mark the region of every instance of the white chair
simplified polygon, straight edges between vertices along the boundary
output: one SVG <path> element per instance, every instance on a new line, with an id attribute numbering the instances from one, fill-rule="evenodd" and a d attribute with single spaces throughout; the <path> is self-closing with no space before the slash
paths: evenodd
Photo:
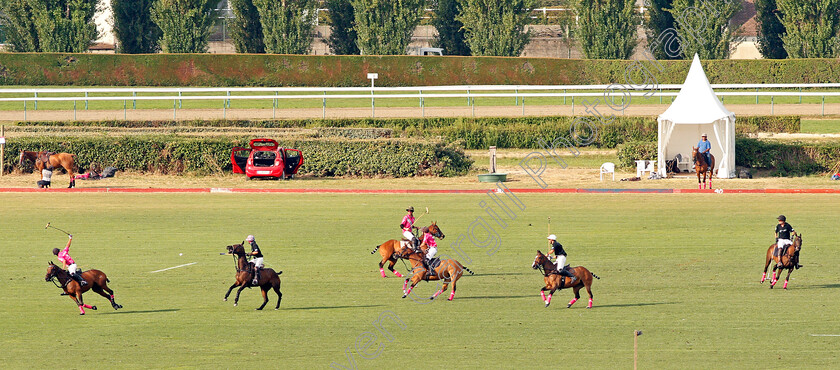
<path id="1" fill-rule="evenodd" d="M 655 165 L 656 161 L 650 160 L 649 160 L 646 167 L 645 167 L 644 171 L 651 175 L 655 172 Z"/>
<path id="2" fill-rule="evenodd" d="M 685 171 L 689 171 L 691 163 L 688 159 L 689 158 L 683 158 L 683 156 L 682 155 L 678 153 L 675 157 L 676 162 L 677 166 L 678 169 L 682 170 L 682 166 L 686 167 L 685 168 Z"/>
<path id="3" fill-rule="evenodd" d="M 636 160 L 636 177 L 642 177 L 647 167 L 647 161 L 645 160 Z"/>
<path id="4" fill-rule="evenodd" d="M 612 173 L 612 180 L 615 181 L 615 164 L 611 162 L 606 162 L 601 165 L 600 170 L 600 177 L 602 182 L 603 180 L 603 175 L 608 173 Z"/>

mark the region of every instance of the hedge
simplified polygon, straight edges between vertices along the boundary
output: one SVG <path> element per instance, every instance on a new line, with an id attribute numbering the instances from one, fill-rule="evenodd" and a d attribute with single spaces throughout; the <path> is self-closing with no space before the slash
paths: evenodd
<path id="1" fill-rule="evenodd" d="M 739 137 L 736 141 L 735 159 L 736 165 L 770 170 L 773 176 L 796 176 L 823 173 L 830 171 L 840 163 L 840 143 L 834 142 L 817 142 L 809 143 L 797 142 L 787 143 L 783 142 Z M 657 142 L 648 142 L 634 141 L 620 145 L 618 151 L 618 160 L 623 167 L 635 167 L 634 160 L 643 159 L 657 160 Z"/>
<path id="2" fill-rule="evenodd" d="M 80 169 L 87 169 L 94 161 L 102 166 L 113 166 L 123 170 L 133 170 L 163 173 L 197 173 L 201 174 L 230 172 L 232 168 L 230 160 L 232 146 L 247 146 L 249 138 L 220 138 L 157 136 L 127 136 L 123 137 L 75 137 L 67 138 L 45 137 L 25 137 L 9 140 L 6 147 L 7 153 L 17 154 L 21 149 L 75 153 L 77 165 Z M 315 139 L 304 138 L 283 140 L 280 145 L 303 150 L 304 162 L 299 173 L 320 177 L 327 176 L 386 176 L 401 177 L 421 175 L 446 176 L 464 175 L 470 168 L 473 162 L 460 149 L 442 142 L 399 139 Z M 6 163 L 5 171 L 11 171 L 18 163 Z"/>
<path id="3" fill-rule="evenodd" d="M 640 71 L 642 66 L 651 71 L 659 84 L 682 84 L 690 66 L 691 60 L 661 61 L 661 70 L 650 61 L 553 59 L 549 58 L 383 56 L 336 56 L 237 54 L 152 54 L 138 55 L 116 54 L 16 53 L 0 53 L 0 85 L 42 86 L 46 85 L 109 86 L 365 86 L 370 82 L 365 78 L 368 72 L 379 73 L 378 86 L 485 85 L 508 84 L 542 85 L 547 84 L 567 85 L 578 84 L 642 83 L 643 79 L 633 76 L 634 81 L 626 81 L 625 74 L 628 68 Z M 702 63 L 711 83 L 834 83 L 840 74 L 840 59 L 803 59 L 763 60 L 707 60 Z"/>
<path id="4" fill-rule="evenodd" d="M 784 142 L 746 138 L 737 138 L 736 143 L 736 165 L 771 170 L 771 174 L 775 176 L 798 175 L 805 175 L 829 172 L 840 163 L 840 142 Z"/>
<path id="5" fill-rule="evenodd" d="M 379 119 L 299 120 L 254 120 L 168 121 L 151 121 L 45 122 L 19 122 L 18 125 L 62 126 L 66 125 L 140 128 L 145 127 L 173 127 L 177 126 L 204 127 L 315 128 L 325 136 L 341 136 L 351 138 L 375 138 L 396 135 L 434 139 L 442 137 L 451 142 L 459 141 L 467 149 L 484 149 L 488 147 L 540 149 L 539 139 L 549 142 L 560 136 L 574 142 L 571 133 L 572 124 L 578 117 L 566 116 L 550 117 L 441 118 L 419 119 Z M 657 140 L 657 125 L 655 117 L 616 116 L 610 124 L 593 123 L 598 133 L 590 145 L 611 149 L 628 140 L 645 141 Z M 800 116 L 751 116 L 736 119 L 736 132 L 741 134 L 761 132 L 794 133 L 800 131 Z M 582 143 L 588 140 L 578 139 Z"/>

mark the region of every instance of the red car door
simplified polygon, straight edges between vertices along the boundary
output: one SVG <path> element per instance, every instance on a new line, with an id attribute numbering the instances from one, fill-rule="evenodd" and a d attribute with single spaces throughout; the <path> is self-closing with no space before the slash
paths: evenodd
<path id="1" fill-rule="evenodd" d="M 293 175 L 297 174 L 298 170 L 303 163 L 303 159 L 302 152 L 296 149 L 284 149 L 284 171 L 285 175 Z"/>
<path id="2" fill-rule="evenodd" d="M 234 174 L 245 174 L 245 169 L 251 150 L 250 148 L 238 147 L 233 147 L 231 154 L 231 161 Z"/>

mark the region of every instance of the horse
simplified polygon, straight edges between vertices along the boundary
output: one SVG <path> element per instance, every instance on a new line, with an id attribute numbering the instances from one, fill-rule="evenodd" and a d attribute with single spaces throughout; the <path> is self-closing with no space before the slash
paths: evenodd
<path id="1" fill-rule="evenodd" d="M 113 291 L 106 284 L 110 281 L 102 271 L 92 269 L 81 273 L 82 278 L 89 284 L 82 286 L 71 277 L 69 273 L 50 261 L 48 265 L 45 281 L 51 281 L 55 284 L 53 279 L 57 279 L 65 294 L 69 296 L 77 305 L 80 311 L 80 315 L 85 315 L 85 308 L 93 310 L 97 310 L 96 306 L 87 305 L 83 301 L 82 294 L 90 289 L 108 299 L 112 306 L 116 310 L 124 307 L 115 302 Z"/>
<path id="2" fill-rule="evenodd" d="M 406 246 L 400 252 L 402 257 L 409 260 L 412 267 L 411 271 L 413 274 L 411 278 L 406 278 L 403 287 L 404 294 L 402 298 L 406 298 L 420 281 L 443 280 L 444 282 L 443 286 L 432 296 L 428 299 L 433 300 L 439 295 L 448 289 L 449 284 L 452 283 L 452 291 L 448 299 L 449 301 L 453 301 L 456 290 L 456 282 L 462 277 L 464 270 L 474 276 L 474 272 L 456 260 L 452 259 L 439 259 L 440 263 L 431 269 L 436 273 L 433 275 L 429 275 L 428 270 L 424 267 L 425 251 L 417 251 Z M 430 231 L 434 235 L 442 239 L 445 237 L 434 222 L 430 227 Z M 411 284 L 409 288 L 408 284 L 410 280 Z"/>
<path id="3" fill-rule="evenodd" d="M 54 168 L 59 167 L 63 168 L 69 173 L 70 181 L 68 188 L 75 188 L 75 177 L 74 173 L 76 165 L 75 164 L 75 154 L 63 153 L 53 153 L 48 156 L 49 165 Z M 46 156 L 48 152 L 38 152 L 21 150 L 18 166 L 22 168 L 25 158 L 33 162 L 36 168 L 40 173 L 44 168 L 44 162 L 41 158 Z"/>
<path id="4" fill-rule="evenodd" d="M 236 244 L 227 246 L 227 253 L 222 254 L 234 255 L 236 260 L 236 268 L 235 283 L 231 285 L 224 297 L 225 302 L 233 289 L 238 286 L 240 287 L 237 292 L 233 306 L 237 306 L 241 291 L 245 288 L 256 286 L 260 287 L 264 301 L 260 307 L 255 310 L 262 310 L 268 302 L 267 291 L 272 288 L 278 296 L 277 304 L 274 310 L 278 310 L 282 299 L 282 294 L 279 289 L 281 282 L 279 278 L 279 274 L 270 268 L 262 268 L 259 273 L 258 284 L 252 285 L 252 270 L 251 263 L 247 261 L 245 250 L 242 244 Z"/>
<path id="5" fill-rule="evenodd" d="M 558 273 L 554 263 L 550 262 L 547 256 L 537 249 L 537 254 L 532 265 L 532 269 L 539 269 L 544 273 L 545 287 L 542 287 L 540 292 L 546 308 L 550 305 L 552 296 L 556 290 L 560 290 L 564 288 L 573 288 L 575 296 L 568 304 L 566 308 L 570 308 L 580 297 L 579 292 L 581 288 L 585 287 L 589 296 L 589 301 L 586 309 L 592 308 L 593 300 L 593 295 L 591 291 L 591 286 L 593 282 L 593 278 L 600 279 L 597 275 L 593 274 L 589 270 L 582 266 L 570 267 L 569 270 L 577 279 L 575 284 L 571 285 L 571 278 L 565 277 Z M 547 290 L 551 290 L 547 298 L 544 292 Z"/>
<path id="6" fill-rule="evenodd" d="M 692 155 L 698 180 L 698 189 L 706 188 L 706 174 L 708 171 L 708 183 L 709 189 L 712 189 L 712 180 L 713 172 L 715 165 L 715 157 L 710 153 L 711 160 L 711 164 L 707 164 L 705 160 L 705 156 L 700 153 L 698 147 L 693 147 Z M 701 186 L 700 176 L 701 172 L 703 175 L 703 180 Z"/>
<path id="7" fill-rule="evenodd" d="M 796 253 L 800 251 L 802 244 L 802 235 L 797 235 L 794 239 L 792 246 L 787 247 L 779 256 L 774 256 L 774 251 L 777 247 L 777 243 L 771 244 L 766 253 L 766 260 L 765 265 L 760 283 L 763 283 L 766 279 L 768 266 L 770 265 L 771 261 L 775 261 L 777 263 L 773 267 L 770 286 L 771 290 L 775 286 L 784 269 L 789 270 L 783 285 L 783 289 L 787 289 L 789 279 L 791 274 L 794 269 L 795 265 L 794 257 Z"/>
<path id="8" fill-rule="evenodd" d="M 396 252 L 409 245 L 410 242 L 403 238 L 401 240 L 391 239 L 375 247 L 371 252 L 371 254 L 375 254 L 378 250 L 383 259 L 379 263 L 379 267 L 382 278 L 387 278 L 383 268 L 386 262 L 389 262 L 388 269 L 400 278 L 405 277 L 400 272 L 395 270 L 394 266 L 399 258 L 405 258 Z M 429 227 L 430 231 L 437 229 L 439 232 L 435 221 Z M 441 236 L 435 235 L 437 237 Z"/>

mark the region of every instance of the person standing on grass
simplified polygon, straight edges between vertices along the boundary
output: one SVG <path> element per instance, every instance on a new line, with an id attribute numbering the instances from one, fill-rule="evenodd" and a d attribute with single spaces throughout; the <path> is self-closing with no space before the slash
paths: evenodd
<path id="1" fill-rule="evenodd" d="M 777 219 L 778 223 L 775 228 L 775 234 L 777 246 L 776 250 L 774 254 L 780 256 L 781 261 L 781 254 L 786 246 L 792 245 L 791 235 L 796 236 L 796 232 L 790 224 L 786 223 L 786 218 L 784 215 L 780 215 Z M 796 251 L 792 263 L 797 270 L 803 266 L 799 264 L 799 252 Z M 779 267 L 781 267 L 780 263 Z"/>
<path id="2" fill-rule="evenodd" d="M 38 181 L 37 181 L 36 185 L 37 184 L 39 188 L 50 188 L 51 184 L 51 179 L 52 171 L 44 167 L 42 170 L 42 179 Z"/>
<path id="3" fill-rule="evenodd" d="M 402 231 L 402 235 L 409 241 L 411 242 L 412 247 L 416 249 L 420 244 L 420 240 L 414 235 L 413 230 L 420 229 L 414 225 L 415 219 L 414 215 L 413 217 L 414 208 L 415 207 L 411 206 L 405 210 L 409 213 L 407 213 L 402 220 L 400 226 Z"/>
<path id="4" fill-rule="evenodd" d="M 77 266 L 75 262 L 69 254 L 69 249 L 71 245 L 72 241 L 72 235 L 68 235 L 69 239 L 66 246 L 62 251 L 57 248 L 53 248 L 53 254 L 57 256 L 59 261 L 63 263 L 63 267 L 68 270 L 71 277 L 75 280 L 82 286 L 87 285 L 87 282 L 81 277 L 81 273 L 77 270 Z"/>
<path id="5" fill-rule="evenodd" d="M 567 258 L 567 254 L 560 243 L 556 241 L 557 237 L 553 234 L 547 237 L 550 246 L 549 255 L 552 251 L 555 255 L 556 261 L 556 268 L 558 273 L 562 276 L 571 278 L 570 284 L 574 284 L 578 278 L 569 271 L 565 269 L 565 263 Z"/>
<path id="6" fill-rule="evenodd" d="M 711 152 L 710 154 L 711 144 L 707 138 L 707 134 L 703 133 L 700 141 L 698 144 L 698 150 L 701 155 L 703 155 L 707 165 L 711 166 L 712 163 L 711 158 Z"/>

